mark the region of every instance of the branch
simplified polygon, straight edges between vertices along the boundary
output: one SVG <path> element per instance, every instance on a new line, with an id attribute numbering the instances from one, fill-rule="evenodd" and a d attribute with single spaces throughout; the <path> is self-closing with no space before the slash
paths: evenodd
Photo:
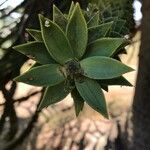
<path id="1" fill-rule="evenodd" d="M 13 103 L 17 103 L 16 102 L 20 103 L 27 100 L 31 97 L 37 94 L 42 92 L 42 90 L 34 92 L 27 96 L 14 100 Z M 1 106 L 5 105 L 5 101 L 4 103 L 1 103 L 0 106 Z"/>
<path id="2" fill-rule="evenodd" d="M 38 107 L 40 103 L 40 100 L 38 104 L 35 112 L 28 124 L 24 131 L 21 131 L 23 132 L 19 135 L 21 136 L 19 136 L 11 142 L 10 143 L 6 143 L 8 144 L 2 149 L 5 150 L 11 150 L 9 149 L 13 150 L 16 149 L 17 146 L 23 143 L 24 139 L 28 137 L 32 130 L 39 117 L 39 115 L 40 111 L 38 111 Z M 41 97 L 43 96 L 42 94 Z"/>

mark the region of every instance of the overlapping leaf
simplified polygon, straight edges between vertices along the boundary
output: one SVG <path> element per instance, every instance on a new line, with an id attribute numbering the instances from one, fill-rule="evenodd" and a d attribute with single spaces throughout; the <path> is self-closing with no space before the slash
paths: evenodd
<path id="1" fill-rule="evenodd" d="M 65 80 L 65 79 L 61 72 L 60 71 L 60 67 L 62 66 L 55 64 L 47 64 L 49 65 L 44 65 L 31 69 L 20 76 L 16 77 L 14 80 L 19 82 L 23 82 L 27 84 L 38 86 L 52 86 L 57 84 Z"/>
<path id="2" fill-rule="evenodd" d="M 53 19 L 52 21 L 39 15 L 41 30 L 27 29 L 28 33 L 36 40 L 32 42 L 14 47 L 18 51 L 26 55 L 36 61 L 35 65 L 31 67 L 28 71 L 15 79 L 17 81 L 37 86 L 42 86 L 46 87 L 45 93 L 40 105 L 39 110 L 50 105 L 58 102 L 65 98 L 70 92 L 74 101 L 76 115 L 77 117 L 82 110 L 85 102 L 94 109 L 105 117 L 108 118 L 107 108 L 105 98 L 102 89 L 108 91 L 108 85 L 123 85 L 132 86 L 122 75 L 133 70 L 131 68 L 116 60 L 118 56 L 117 54 L 125 47 L 125 38 L 107 38 L 110 37 L 122 37 L 123 29 L 126 34 L 126 30 L 124 27 L 125 21 L 115 17 L 117 12 L 111 12 L 109 7 L 101 13 L 100 13 L 96 6 L 89 8 L 90 11 L 82 11 L 78 3 L 72 2 L 68 15 L 63 13 L 55 6 L 53 6 Z M 99 17 L 100 14 L 103 17 Z M 109 58 L 114 57 L 115 59 Z"/>
<path id="3" fill-rule="evenodd" d="M 75 7 L 75 5 L 74 1 L 72 1 L 69 11 L 68 16 L 68 20 L 70 18 L 72 14 Z"/>
<path id="4" fill-rule="evenodd" d="M 89 21 L 87 24 L 88 26 L 88 28 L 95 26 L 98 26 L 99 24 L 99 12 L 97 12 Z"/>
<path id="5" fill-rule="evenodd" d="M 68 23 L 67 28 L 67 36 L 74 51 L 76 58 L 78 58 L 78 59 L 82 57 L 85 52 L 87 44 L 88 36 L 87 25 L 84 17 L 82 13 L 82 11 L 78 3 L 77 3 L 71 16 Z"/>
<path id="6" fill-rule="evenodd" d="M 43 41 L 41 33 L 41 31 L 33 29 L 26 29 L 29 34 L 37 41 Z"/>
<path id="7" fill-rule="evenodd" d="M 60 25 L 58 26 L 62 28 L 61 29 L 65 32 L 67 24 L 67 19 L 61 11 L 54 5 L 53 6 L 53 22 L 54 22 L 58 25 Z"/>
<path id="8" fill-rule="evenodd" d="M 122 76 L 119 77 L 110 79 L 98 80 L 98 83 L 106 85 L 111 85 L 109 86 L 114 85 L 127 86 L 132 86 L 132 85 L 127 79 Z"/>
<path id="9" fill-rule="evenodd" d="M 108 22 L 110 23 L 106 23 L 96 26 L 92 27 L 88 29 L 88 43 L 90 43 L 100 38 L 105 37 L 111 27 L 113 23 L 114 22 Z"/>
<path id="10" fill-rule="evenodd" d="M 89 44 L 87 48 L 87 52 L 85 57 L 98 56 L 104 56 L 108 57 L 113 56 L 113 55 L 120 46 L 124 43 L 125 43 L 126 40 L 123 38 L 101 38 Z"/>
<path id="11" fill-rule="evenodd" d="M 50 55 L 47 50 L 43 42 L 33 41 L 35 42 L 31 42 L 24 44 L 13 47 L 16 50 L 24 54 L 25 55 L 26 55 L 30 58 L 42 64 L 48 64 L 53 63 L 55 62 Z"/>
<path id="12" fill-rule="evenodd" d="M 85 78 L 83 82 L 80 82 L 76 81 L 76 86 L 78 91 L 82 97 L 87 103 L 90 106 L 95 110 L 103 115 L 104 117 L 108 118 L 108 114 L 107 109 L 105 98 L 100 86 L 96 81 L 86 78 Z"/>
<path id="13" fill-rule="evenodd" d="M 70 91 L 67 90 L 65 84 L 65 82 L 62 82 L 58 84 L 53 86 L 47 87 L 42 100 L 39 106 L 39 110 L 41 110 L 41 109 L 50 105 L 58 102 L 62 100 L 68 95 Z"/>
<path id="14" fill-rule="evenodd" d="M 83 60 L 82 60 L 80 64 L 84 71 L 84 75 L 90 78 L 95 79 L 110 79 L 121 76 L 121 75 L 131 71 L 133 71 L 133 69 L 129 67 L 114 59 L 108 58 L 109 57 L 93 56 L 95 57 L 90 57 Z"/>
<path id="15" fill-rule="evenodd" d="M 80 95 L 76 88 L 72 90 L 71 95 L 74 101 L 75 108 L 76 116 L 80 115 L 79 114 L 83 109 L 84 105 L 84 101 L 82 97 Z"/>
<path id="16" fill-rule="evenodd" d="M 69 42 L 64 33 L 60 28 L 59 26 L 54 23 L 50 20 L 49 19 L 45 19 L 44 17 L 40 15 L 39 17 L 41 26 L 42 36 L 44 40 L 44 42 L 49 52 L 54 59 L 61 64 L 64 64 L 71 59 L 74 58 L 73 52 Z"/>

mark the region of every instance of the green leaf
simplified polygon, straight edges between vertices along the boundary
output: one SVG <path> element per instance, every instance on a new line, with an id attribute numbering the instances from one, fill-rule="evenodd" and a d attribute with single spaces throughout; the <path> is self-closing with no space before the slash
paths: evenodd
<path id="1" fill-rule="evenodd" d="M 69 11 L 68 16 L 68 20 L 70 18 L 75 7 L 75 5 L 74 1 L 72 1 Z"/>
<path id="2" fill-rule="evenodd" d="M 119 33 L 114 31 L 110 31 L 109 36 L 112 37 L 116 38 L 116 37 L 120 38 L 125 37 L 123 35 Z"/>
<path id="3" fill-rule="evenodd" d="M 78 82 L 76 81 L 75 83 L 78 91 L 82 97 L 87 103 L 90 106 L 95 110 L 103 115 L 104 117 L 108 118 L 108 115 L 106 103 L 104 95 L 100 86 L 96 81 L 86 78 L 83 82 Z"/>
<path id="4" fill-rule="evenodd" d="M 100 84 L 111 85 L 109 86 L 114 85 L 127 86 L 133 86 L 129 81 L 122 76 L 119 77 L 110 79 L 98 80 L 98 81 Z"/>
<path id="5" fill-rule="evenodd" d="M 30 58 L 42 64 L 48 64 L 53 63 L 55 62 L 50 55 L 47 50 L 43 42 L 33 41 L 35 42 L 31 42 L 24 44 L 13 47 L 16 50 L 24 54 L 25 55 L 26 55 Z"/>
<path id="6" fill-rule="evenodd" d="M 40 110 L 44 108 L 45 107 L 47 107 L 52 104 L 59 102 L 65 98 L 69 93 L 71 91 L 67 91 L 65 88 L 65 82 L 62 82 L 58 84 L 50 87 L 47 87 L 42 100 L 41 101 L 41 102 L 38 109 Z"/>
<path id="7" fill-rule="evenodd" d="M 63 75 L 60 71 L 60 67 L 62 66 L 55 64 L 47 64 L 49 65 L 45 65 L 33 68 L 34 69 L 31 69 L 20 76 L 16 77 L 14 80 L 19 82 L 23 82 L 27 84 L 38 86 L 52 86 L 57 84 L 65 80 L 64 76 Z"/>
<path id="8" fill-rule="evenodd" d="M 102 38 L 100 39 L 99 39 L 93 42 L 88 45 L 87 50 L 86 57 L 97 56 L 104 56 L 109 57 L 113 56 L 113 55 L 122 44 L 125 43 L 126 40 L 123 38 Z"/>
<path id="9" fill-rule="evenodd" d="M 116 20 L 116 21 L 114 25 L 114 31 L 120 33 L 122 29 L 125 25 L 126 21 L 121 19 L 120 19 Z"/>
<path id="10" fill-rule="evenodd" d="M 70 17 L 67 27 L 67 36 L 71 44 L 72 48 L 74 51 L 75 55 L 78 59 L 82 57 L 85 52 L 87 44 L 88 33 L 87 32 L 87 25 L 84 17 L 82 13 L 82 11 L 78 3 L 77 3 L 71 17 Z"/>
<path id="11" fill-rule="evenodd" d="M 41 33 L 41 31 L 33 29 L 26 29 L 27 32 L 37 41 L 43 41 Z"/>
<path id="12" fill-rule="evenodd" d="M 59 24 L 59 26 L 65 33 L 67 24 L 67 19 L 66 18 L 60 10 L 54 5 L 53 6 L 53 20 L 58 26 Z"/>
<path id="13" fill-rule="evenodd" d="M 110 22 L 108 23 L 104 23 L 98 26 L 95 26 L 88 29 L 88 43 L 90 43 L 100 38 L 105 37 L 111 27 L 113 23 L 114 22 Z"/>
<path id="14" fill-rule="evenodd" d="M 41 15 L 39 15 L 40 22 L 41 26 L 42 36 L 44 40 L 44 42 L 49 52 L 54 59 L 61 64 L 65 64 L 68 61 L 74 57 L 73 54 L 73 52 L 68 40 L 64 33 L 59 26 L 54 23 L 50 20 L 45 18 Z"/>
<path id="15" fill-rule="evenodd" d="M 82 60 L 80 63 L 82 68 L 83 68 L 84 74 L 86 76 L 93 79 L 110 79 L 121 76 L 121 75 L 131 71 L 133 71 L 133 69 L 114 59 L 106 57 L 98 56 L 93 56 L 95 57 L 90 57 Z"/>
<path id="16" fill-rule="evenodd" d="M 122 34 L 125 35 L 129 34 L 130 32 L 128 28 L 127 27 L 123 27 L 121 31 Z"/>
<path id="17" fill-rule="evenodd" d="M 88 26 L 88 28 L 95 26 L 98 26 L 99 22 L 99 12 L 97 12 L 89 21 L 87 24 Z"/>
<path id="18" fill-rule="evenodd" d="M 74 101 L 75 108 L 76 116 L 80 115 L 79 114 L 83 109 L 84 105 L 84 101 L 82 97 L 80 95 L 76 88 L 72 90 L 71 95 Z"/>

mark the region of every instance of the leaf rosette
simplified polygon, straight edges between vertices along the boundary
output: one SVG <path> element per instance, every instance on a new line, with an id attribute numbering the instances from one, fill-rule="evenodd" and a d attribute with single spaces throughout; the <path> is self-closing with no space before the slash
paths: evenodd
<path id="1" fill-rule="evenodd" d="M 35 41 L 32 41 L 25 44 L 19 45 L 14 47 L 14 49 L 22 53 L 35 61 L 40 65 L 36 65 L 23 74 L 15 78 L 14 80 L 19 82 L 23 82 L 30 85 L 46 87 L 45 92 L 40 104 L 39 109 L 41 109 L 50 105 L 58 102 L 65 98 L 70 92 L 74 101 L 76 114 L 78 116 L 80 112 L 83 108 L 85 102 L 95 110 L 100 113 L 105 117 L 108 118 L 108 114 L 106 102 L 102 88 L 107 91 L 109 85 L 121 85 L 132 86 L 122 75 L 128 72 L 133 71 L 133 69 L 127 66 L 120 61 L 114 59 L 115 54 L 127 44 L 127 40 L 123 38 L 118 38 L 106 37 L 107 33 L 111 30 L 112 23 L 114 22 L 100 23 L 100 19 L 98 13 L 88 20 L 85 16 L 78 3 L 72 3 L 68 14 L 63 14 L 55 5 L 53 8 L 53 20 L 48 19 L 41 15 L 39 15 L 41 30 L 27 29 L 28 33 L 33 37 Z"/>

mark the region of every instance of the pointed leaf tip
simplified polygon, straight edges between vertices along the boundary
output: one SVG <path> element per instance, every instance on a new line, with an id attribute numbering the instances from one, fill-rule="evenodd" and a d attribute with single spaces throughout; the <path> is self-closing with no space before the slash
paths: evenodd
<path id="1" fill-rule="evenodd" d="M 96 26 L 98 26 L 99 22 L 99 11 L 88 21 L 87 26 L 88 24 L 88 28 Z"/>
<path id="2" fill-rule="evenodd" d="M 81 9 L 79 3 L 76 3 L 76 4 L 71 16 L 70 16 L 67 27 L 67 36 L 74 51 L 76 58 L 80 59 L 83 55 L 85 52 L 87 44 L 88 36 L 87 25 Z"/>
<path id="3" fill-rule="evenodd" d="M 47 87 L 43 97 L 39 106 L 38 109 L 39 110 L 43 109 L 44 107 L 48 107 L 48 106 L 61 101 L 62 100 L 68 95 L 70 91 L 66 90 L 65 87 L 66 89 L 65 84 L 65 82 L 62 82 L 58 84 L 53 86 Z"/>
<path id="4" fill-rule="evenodd" d="M 31 36 L 32 37 L 37 41 L 43 41 L 41 33 L 41 31 L 33 29 L 26 29 L 26 30 Z"/>
<path id="5" fill-rule="evenodd" d="M 93 79 L 110 79 L 121 76 L 121 75 L 132 71 L 134 70 L 130 67 L 129 67 L 122 63 L 114 59 L 108 57 L 98 56 L 93 56 L 95 57 L 90 57 L 82 60 L 80 64 L 83 69 L 84 73 L 85 76 Z"/>
<path id="6" fill-rule="evenodd" d="M 67 24 L 67 19 L 61 11 L 54 5 L 53 6 L 53 20 L 65 33 Z"/>
<path id="7" fill-rule="evenodd" d="M 85 57 L 98 56 L 103 56 L 110 57 L 114 55 L 118 50 L 119 52 L 119 49 L 117 49 L 124 45 L 126 41 L 124 38 L 101 38 L 97 40 L 96 40 L 89 44 L 87 49 L 88 49 Z"/>
<path id="8" fill-rule="evenodd" d="M 88 28 L 88 43 L 90 43 L 100 38 L 105 37 L 108 32 L 113 24 L 113 22 L 107 22 L 109 23 L 104 23 L 97 26 L 95 26 Z"/>
<path id="9" fill-rule="evenodd" d="M 68 40 L 66 36 L 60 27 L 56 24 L 50 20 L 46 18 L 45 20 L 43 17 L 40 17 L 40 21 L 42 34 L 43 39 L 46 46 L 50 54 L 55 60 L 61 64 L 64 64 L 71 59 L 75 58 L 74 57 L 72 49 Z"/>
<path id="10" fill-rule="evenodd" d="M 53 63 L 55 62 L 50 55 L 47 50 L 43 42 L 33 41 L 34 42 L 30 42 L 23 44 L 13 47 L 14 49 L 30 58 L 31 59 L 32 59 L 42 64 L 48 64 Z"/>
<path id="11" fill-rule="evenodd" d="M 16 81 L 21 82 L 32 85 L 37 86 L 52 86 L 57 84 L 65 80 L 64 76 L 63 75 L 59 70 L 60 69 L 60 65 L 54 64 L 47 64 L 49 65 L 44 65 L 37 67 L 33 67 L 35 68 L 31 69 L 23 74 L 19 76 L 14 79 Z"/>
<path id="12" fill-rule="evenodd" d="M 104 117 L 109 118 L 107 110 L 107 107 L 104 95 L 100 86 L 96 81 L 86 78 L 85 78 L 83 82 L 80 82 L 76 81 L 75 83 L 78 91 L 82 97 L 87 103 L 90 106 L 95 110 L 103 115 Z"/>
<path id="13" fill-rule="evenodd" d="M 68 15 L 68 20 L 72 14 L 72 13 L 74 9 L 75 5 L 74 1 L 72 1 L 70 7 Z"/>
<path id="14" fill-rule="evenodd" d="M 78 117 L 80 113 L 83 109 L 84 105 L 84 101 L 80 94 L 79 93 L 76 88 L 72 90 L 71 95 L 74 101 L 75 109 L 76 117 Z"/>

